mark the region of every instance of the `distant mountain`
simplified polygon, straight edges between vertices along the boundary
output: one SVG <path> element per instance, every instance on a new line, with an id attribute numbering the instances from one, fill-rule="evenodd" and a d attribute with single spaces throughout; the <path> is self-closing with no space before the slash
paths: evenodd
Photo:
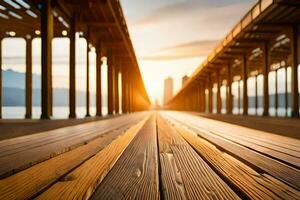
<path id="1" fill-rule="evenodd" d="M 20 88 L 24 89 L 25 87 L 25 73 L 19 72 L 14 71 L 10 69 L 6 70 L 2 70 L 3 83 L 3 87 L 6 88 Z M 32 81 L 34 89 L 42 88 L 41 87 L 41 79 L 40 75 L 34 74 L 32 76 Z"/>
<path id="2" fill-rule="evenodd" d="M 24 106 L 25 104 L 25 90 L 20 88 L 3 88 L 3 106 Z M 70 90 L 66 89 L 55 88 L 53 91 L 53 105 L 56 106 L 68 106 L 69 102 L 69 91 Z M 86 93 L 81 91 L 77 91 L 76 96 L 76 101 L 77 106 L 85 106 L 86 99 Z M 32 101 L 33 106 L 40 106 L 41 104 L 41 90 L 39 89 L 33 89 L 33 103 Z M 91 106 L 95 106 L 95 100 L 94 98 L 90 98 L 90 104 Z"/>
<path id="3" fill-rule="evenodd" d="M 2 70 L 3 76 L 3 106 L 25 106 L 25 74 L 11 70 Z M 53 106 L 68 106 L 69 102 L 69 88 L 53 88 Z M 33 102 L 32 101 L 33 106 L 41 106 L 41 88 L 40 90 L 41 83 L 41 79 L 40 75 L 33 74 Z M 86 91 L 76 91 L 76 101 L 77 106 L 84 106 L 86 99 Z M 95 94 L 90 93 L 90 106 L 95 106 L 95 98 L 92 98 Z M 105 97 L 103 102 L 104 106 L 108 102 L 106 101 L 107 97 Z"/>

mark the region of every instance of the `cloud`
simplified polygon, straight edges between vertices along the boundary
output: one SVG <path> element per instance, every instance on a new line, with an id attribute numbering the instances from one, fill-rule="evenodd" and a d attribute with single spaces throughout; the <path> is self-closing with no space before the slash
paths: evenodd
<path id="1" fill-rule="evenodd" d="M 141 18 L 130 23 L 133 26 L 144 26 L 157 23 L 162 21 L 166 21 L 170 19 L 179 18 L 180 16 L 188 14 L 188 15 L 196 12 L 200 13 L 202 11 L 209 11 L 221 8 L 231 7 L 237 5 L 243 5 L 248 7 L 250 3 L 254 2 L 254 0 L 248 1 L 250 0 L 222 0 L 224 1 L 216 0 L 185 0 L 187 1 L 178 2 L 170 5 L 166 5 L 155 10 L 146 16 L 141 16 Z"/>
<path id="2" fill-rule="evenodd" d="M 167 60 L 178 59 L 195 57 L 206 56 L 215 48 L 219 40 L 204 40 L 200 41 L 195 41 L 187 43 L 177 45 L 164 48 L 153 53 L 145 56 L 142 56 L 138 59 L 145 60 Z"/>

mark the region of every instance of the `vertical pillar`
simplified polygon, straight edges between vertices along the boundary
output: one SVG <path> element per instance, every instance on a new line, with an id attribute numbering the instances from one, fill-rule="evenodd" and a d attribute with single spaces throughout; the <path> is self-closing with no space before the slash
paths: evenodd
<path id="1" fill-rule="evenodd" d="M 2 119 L 2 39 L 0 36 L 0 119 Z"/>
<path id="2" fill-rule="evenodd" d="M 51 78 L 52 62 L 52 49 L 53 27 L 53 17 L 52 13 L 51 0 L 46 0 L 42 2 L 41 19 L 41 28 L 42 58 L 41 64 L 42 68 L 41 72 L 42 80 L 42 107 L 41 118 L 44 119 L 49 119 L 51 115 L 51 96 L 52 86 L 51 82 L 52 76 Z"/>
<path id="3" fill-rule="evenodd" d="M 238 86 L 238 114 L 242 114 L 240 113 L 241 105 L 241 98 L 240 85 L 241 80 L 239 80 L 238 82 L 237 80 Z"/>
<path id="4" fill-rule="evenodd" d="M 102 57 L 102 51 L 101 44 L 100 41 L 96 49 L 96 116 L 102 116 L 102 92 L 101 79 L 102 81 L 101 75 Z"/>
<path id="5" fill-rule="evenodd" d="M 287 76 L 288 78 L 287 73 L 287 66 L 285 66 L 285 114 L 287 118 L 288 114 L 288 83 Z"/>
<path id="6" fill-rule="evenodd" d="M 89 63 L 89 53 L 90 51 L 88 38 L 86 38 L 87 47 L 86 52 L 86 117 L 90 117 L 90 95 L 89 86 L 90 88 L 89 77 L 90 70 Z"/>
<path id="7" fill-rule="evenodd" d="M 208 107 L 209 113 L 212 113 L 212 100 L 213 102 L 212 98 L 213 94 L 212 96 L 212 83 L 211 76 L 209 73 L 208 80 Z"/>
<path id="8" fill-rule="evenodd" d="M 26 87 L 25 91 L 26 107 L 26 111 L 25 118 L 29 119 L 30 118 L 32 117 L 32 39 L 30 38 L 26 38 L 26 76 L 25 87 Z"/>
<path id="9" fill-rule="evenodd" d="M 299 52 L 299 38 L 298 34 L 299 34 L 298 26 L 296 25 L 294 25 L 292 30 L 291 45 L 291 88 L 292 104 L 291 108 L 292 112 L 292 117 L 298 118 L 299 116 L 299 99 L 298 82 L 298 78 Z"/>
<path id="10" fill-rule="evenodd" d="M 265 42 L 263 48 L 263 116 L 268 116 L 269 114 L 269 76 L 268 78 L 269 72 L 269 55 L 268 42 Z"/>
<path id="11" fill-rule="evenodd" d="M 243 115 L 247 115 L 248 113 L 248 99 L 247 82 L 248 77 L 247 68 L 247 61 L 246 52 L 243 56 L 243 64 L 242 68 L 243 82 Z"/>
<path id="12" fill-rule="evenodd" d="M 275 72 L 275 115 L 278 116 L 278 69 L 276 69 Z"/>
<path id="13" fill-rule="evenodd" d="M 132 88 L 131 79 L 128 78 L 128 110 L 130 114 L 132 111 Z"/>
<path id="14" fill-rule="evenodd" d="M 216 73 L 217 77 L 217 113 L 220 114 L 221 112 L 221 108 L 222 106 L 221 101 L 221 85 L 220 81 L 221 83 L 220 78 L 220 71 L 219 69 Z"/>
<path id="15" fill-rule="evenodd" d="M 233 105 L 232 98 L 232 81 L 231 66 L 229 63 L 227 66 L 227 88 L 226 86 L 227 90 L 227 108 L 226 110 L 227 114 L 232 114 L 232 109 Z"/>
<path id="16" fill-rule="evenodd" d="M 203 83 L 202 88 L 202 101 L 203 103 L 202 108 L 202 112 L 205 112 L 206 108 L 206 97 L 205 93 L 206 87 L 205 81 L 201 82 Z"/>
<path id="17" fill-rule="evenodd" d="M 69 36 L 70 40 L 70 66 L 69 73 L 70 77 L 69 82 L 69 118 L 76 118 L 76 43 L 76 16 L 74 12 L 73 14 L 70 25 L 70 32 Z"/>
<path id="18" fill-rule="evenodd" d="M 127 70 L 125 66 L 122 66 L 122 112 L 123 114 L 128 112 L 128 106 L 127 108 L 128 104 L 127 106 L 128 100 L 128 90 L 127 83 L 128 85 L 127 80 L 127 73 L 126 69 Z"/>
<path id="19" fill-rule="evenodd" d="M 111 115 L 113 114 L 113 90 L 114 92 L 113 83 L 113 58 L 111 54 L 109 54 L 107 58 L 107 79 L 108 83 L 107 83 L 108 105 L 108 114 Z"/>
<path id="20" fill-rule="evenodd" d="M 115 65 L 114 76 L 114 90 L 115 96 L 114 94 L 115 99 L 114 97 L 115 101 L 114 101 L 115 103 L 115 107 L 114 105 L 115 111 L 116 112 L 114 113 L 119 114 L 119 66 L 117 65 Z"/>
<path id="21" fill-rule="evenodd" d="M 255 75 L 255 114 L 258 115 L 258 86 L 257 79 L 257 75 Z"/>

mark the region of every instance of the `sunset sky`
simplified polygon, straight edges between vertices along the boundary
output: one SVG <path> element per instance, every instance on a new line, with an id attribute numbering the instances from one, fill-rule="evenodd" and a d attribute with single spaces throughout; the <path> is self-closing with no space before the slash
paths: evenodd
<path id="1" fill-rule="evenodd" d="M 246 13 L 257 0 L 157 0 L 123 0 L 121 1 L 133 43 L 139 62 L 143 78 L 145 82 L 147 91 L 153 103 L 157 99 L 162 103 L 163 91 L 163 81 L 166 77 L 170 76 L 174 78 L 174 87 L 176 92 L 181 88 L 181 78 L 186 74 L 191 74 L 203 60 L 213 49 L 218 43 Z"/>
<path id="2" fill-rule="evenodd" d="M 174 78 L 174 83 L 175 93 L 181 88 L 181 79 L 185 74 L 190 75 L 219 42 L 223 38 L 251 7 L 257 0 L 145 0 L 121 0 L 122 5 L 138 60 L 147 91 L 153 104 L 157 98 L 161 104 L 163 95 L 163 80 L 169 76 Z M 68 88 L 69 78 L 68 56 L 69 52 L 69 42 L 68 38 L 53 40 L 53 87 Z M 25 72 L 25 41 L 21 39 L 10 38 L 3 41 L 3 69 L 11 69 L 21 72 Z M 85 79 L 86 75 L 85 58 L 86 58 L 85 51 L 80 51 L 80 49 L 85 49 L 86 45 L 84 40 L 78 38 L 76 55 L 77 63 L 76 70 L 77 72 L 77 90 L 85 90 Z M 33 73 L 40 74 L 40 38 L 33 42 Z M 95 71 L 95 55 L 91 53 L 91 76 Z M 92 76 L 91 85 L 95 86 L 95 76 Z M 106 85 L 105 78 L 102 85 Z M 95 92 L 95 87 L 90 90 Z M 102 91 L 106 94 L 106 88 Z"/>

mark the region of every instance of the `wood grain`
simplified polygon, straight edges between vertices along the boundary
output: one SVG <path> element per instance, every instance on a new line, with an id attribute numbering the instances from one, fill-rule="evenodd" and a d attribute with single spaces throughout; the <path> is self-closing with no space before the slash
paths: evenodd
<path id="1" fill-rule="evenodd" d="M 161 169 L 161 174 L 163 193 L 164 199 L 236 199 L 240 199 L 232 190 L 204 161 L 181 137 L 174 128 L 171 127 L 159 117 L 158 120 L 158 130 L 159 146 Z"/>
<path id="2" fill-rule="evenodd" d="M 280 161 L 294 167 L 300 169 L 300 141 L 292 138 L 289 138 L 261 131 L 259 131 L 239 126 L 217 121 L 194 116 L 177 112 L 170 112 L 165 114 L 169 115 L 168 116 L 195 128 L 209 131 L 210 133 L 231 141 L 235 143 L 243 146 L 258 152 L 262 154 Z"/>
<path id="3" fill-rule="evenodd" d="M 176 123 L 178 128 L 180 126 L 184 127 L 185 126 L 190 129 L 194 132 L 199 136 L 210 142 L 228 153 L 254 168 L 259 171 L 266 173 L 283 181 L 296 189 L 300 190 L 300 170 L 296 169 L 292 167 L 277 161 L 264 155 L 258 153 L 240 145 L 211 133 L 211 132 L 204 129 L 196 128 L 195 130 L 192 125 L 188 126 L 188 122 L 176 121 L 172 120 L 172 123 Z M 168 119 L 172 119 L 169 116 L 164 114 Z"/>
<path id="4" fill-rule="evenodd" d="M 0 180 L 0 199 L 30 199 L 49 186 L 53 183 L 57 181 L 63 176 L 73 169 L 77 167 L 85 161 L 90 158 L 110 143 L 117 137 L 125 132 L 129 127 L 125 125 L 122 129 L 108 133 L 99 138 L 96 139 L 87 144 L 43 162 L 36 165 L 7 178 Z"/>
<path id="5" fill-rule="evenodd" d="M 147 122 L 124 152 L 112 169 L 99 186 L 91 198 L 92 200 L 101 199 L 103 200 L 108 199 L 159 199 L 160 196 L 159 191 L 159 186 L 157 148 L 156 125 L 155 119 L 154 117 Z"/>
<path id="6" fill-rule="evenodd" d="M 212 144 L 203 139 L 199 138 L 197 134 L 185 128 L 177 126 L 176 128 L 179 132 L 197 151 L 201 155 L 221 174 L 229 181 L 230 181 L 240 189 L 245 194 L 252 199 L 300 199 L 300 192 L 296 190 L 284 183 L 272 177 L 267 174 L 261 174 L 252 169 L 240 161 L 231 156 L 226 153 L 219 150 Z"/>
<path id="7" fill-rule="evenodd" d="M 93 157 L 81 165 L 59 181 L 53 185 L 43 193 L 36 198 L 39 199 L 50 199 L 48 200 L 57 199 L 87 199 L 91 196 L 95 189 L 101 182 L 113 166 L 127 146 L 130 143 L 137 133 L 142 127 L 147 119 L 145 119 L 129 129 L 125 134 L 121 136 L 116 139 Z"/>
<path id="8" fill-rule="evenodd" d="M 96 122 L 88 123 L 71 127 L 63 128 L 32 135 L 6 140 L 0 141 L 0 177 L 5 177 L 25 169 L 38 163 L 46 160 L 85 144 L 94 139 L 106 133 L 126 125 L 134 123 L 146 116 L 148 113 L 140 113 L 132 115 Z"/>

